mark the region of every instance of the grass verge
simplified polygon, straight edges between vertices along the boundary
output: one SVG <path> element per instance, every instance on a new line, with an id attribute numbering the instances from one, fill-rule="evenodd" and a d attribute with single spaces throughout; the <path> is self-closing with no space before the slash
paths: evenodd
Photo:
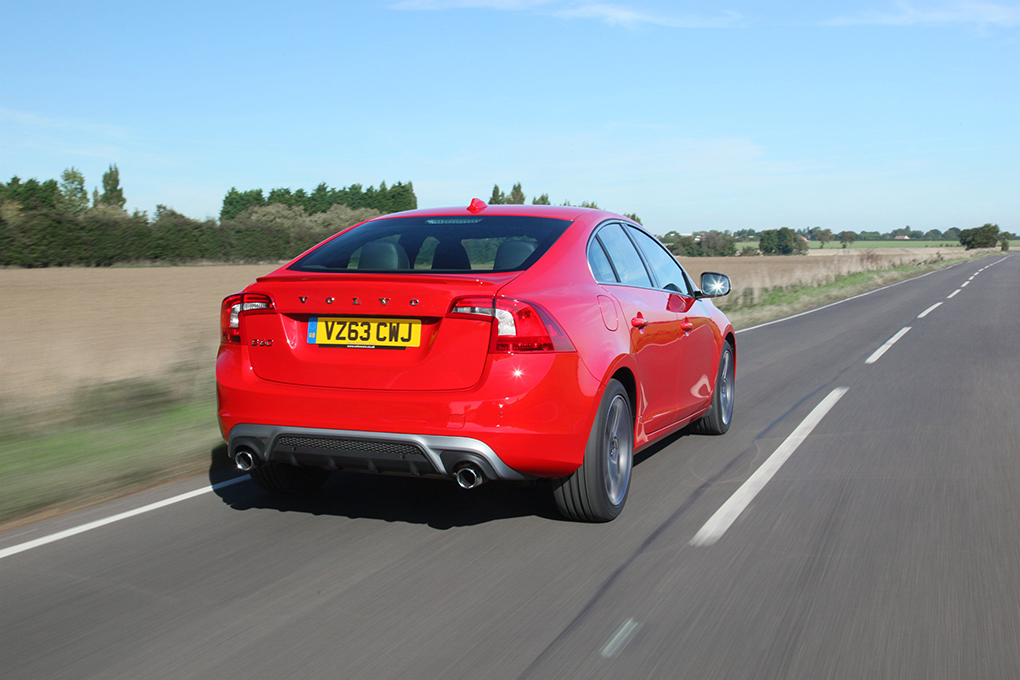
<path id="1" fill-rule="evenodd" d="M 87 424 L 80 423 L 66 424 L 56 432 L 17 435 L 0 439 L 0 476 L 3 480 L 3 492 L 0 496 L 0 525 L 11 526 L 14 522 L 45 517 L 118 497 L 175 479 L 201 473 L 227 462 L 216 422 L 214 402 L 204 401 L 173 406 L 147 417 L 129 417 L 115 413 Z"/>

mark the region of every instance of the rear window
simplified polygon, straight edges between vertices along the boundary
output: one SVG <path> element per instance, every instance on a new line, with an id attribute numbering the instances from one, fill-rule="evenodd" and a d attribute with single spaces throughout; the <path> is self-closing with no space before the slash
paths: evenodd
<path id="1" fill-rule="evenodd" d="M 485 271 L 501 272 L 525 270 L 539 259 L 562 234 L 570 223 L 566 220 L 525 216 L 495 216 L 425 216 L 384 219 L 368 222 L 340 235 L 315 249 L 290 266 L 290 270 L 306 272 L 376 271 L 439 272 L 447 273 Z"/>

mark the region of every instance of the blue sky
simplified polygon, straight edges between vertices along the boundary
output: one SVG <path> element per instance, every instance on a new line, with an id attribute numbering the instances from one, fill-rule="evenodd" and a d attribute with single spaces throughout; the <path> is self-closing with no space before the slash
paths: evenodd
<path id="1" fill-rule="evenodd" d="M 111 162 L 118 165 L 129 209 L 152 211 L 159 202 L 195 218 L 217 217 L 226 190 L 238 189 L 413 182 L 421 208 L 464 203 L 520 181 L 528 198 L 547 192 L 554 203 L 591 201 L 616 212 L 636 212 L 653 231 L 823 226 L 839 231 L 972 227 L 989 221 L 1020 232 L 1020 3 L 995 1 L 703 2 L 632 0 L 379 0 L 323 2 L 64 2 L 0 0 L 0 178 L 56 178 L 70 165 L 84 171 L 90 192 Z"/>

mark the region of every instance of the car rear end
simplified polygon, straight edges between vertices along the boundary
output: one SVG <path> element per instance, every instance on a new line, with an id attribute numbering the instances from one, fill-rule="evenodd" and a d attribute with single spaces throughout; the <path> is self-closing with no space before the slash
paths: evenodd
<path id="1" fill-rule="evenodd" d="M 528 271 L 550 266 L 544 258 L 571 227 L 572 212 L 563 208 L 536 211 L 490 208 L 480 215 L 467 210 L 414 212 L 372 220 L 340 234 L 223 302 L 217 380 L 220 425 L 232 456 L 244 470 L 272 464 L 324 469 L 456 478 L 464 487 L 489 479 L 517 480 L 568 475 L 580 464 L 600 383 L 585 368 L 564 327 L 541 299 L 524 299 L 505 294 L 515 286 L 527 291 Z"/>

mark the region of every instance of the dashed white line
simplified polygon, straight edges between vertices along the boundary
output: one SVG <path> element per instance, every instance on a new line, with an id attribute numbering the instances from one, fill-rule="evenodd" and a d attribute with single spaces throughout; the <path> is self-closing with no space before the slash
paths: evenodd
<path id="1" fill-rule="evenodd" d="M 961 289 L 956 289 L 956 290 L 951 293 L 951 294 L 947 296 L 947 299 L 950 299 L 957 295 L 957 294 L 961 292 Z"/>
<path id="2" fill-rule="evenodd" d="M 865 361 L 866 364 L 873 364 L 901 338 L 909 331 L 911 327 L 904 327 L 888 340 Z"/>
<path id="3" fill-rule="evenodd" d="M 604 657 L 609 658 L 615 657 L 632 638 L 640 626 L 640 623 L 629 617 L 614 634 L 602 649 L 600 654 Z"/>
<path id="4" fill-rule="evenodd" d="M 969 285 L 970 281 L 969 280 L 961 284 L 961 289 Z"/>
<path id="5" fill-rule="evenodd" d="M 691 545 L 711 545 L 720 538 L 798 447 L 809 435 L 826 414 L 849 389 L 845 387 L 837 387 L 820 402 L 776 450 L 737 490 L 704 525 L 690 541 Z"/>
<path id="6" fill-rule="evenodd" d="M 0 550 L 0 559 L 83 533 L 100 527 L 126 519 L 174 504 L 238 483 L 249 480 L 249 476 L 241 476 L 213 485 L 208 486 L 112 516 L 91 522 L 46 536 Z"/>
<path id="7" fill-rule="evenodd" d="M 926 317 L 930 313 L 943 304 L 942 302 L 938 302 L 925 310 L 916 317 L 916 318 L 920 319 Z"/>

